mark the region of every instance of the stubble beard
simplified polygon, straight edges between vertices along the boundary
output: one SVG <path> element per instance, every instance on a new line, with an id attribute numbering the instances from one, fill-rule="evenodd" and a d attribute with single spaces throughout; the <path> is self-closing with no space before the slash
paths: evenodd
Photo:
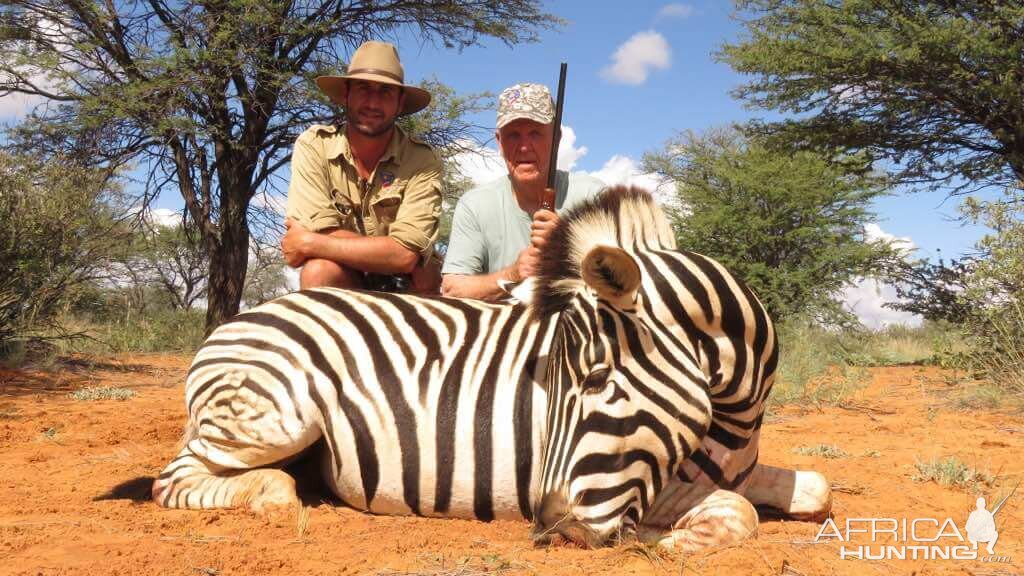
<path id="1" fill-rule="evenodd" d="M 395 125 L 394 119 L 383 123 L 375 129 L 357 120 L 351 122 L 352 126 L 360 135 L 372 138 L 379 137 L 388 133 Z"/>

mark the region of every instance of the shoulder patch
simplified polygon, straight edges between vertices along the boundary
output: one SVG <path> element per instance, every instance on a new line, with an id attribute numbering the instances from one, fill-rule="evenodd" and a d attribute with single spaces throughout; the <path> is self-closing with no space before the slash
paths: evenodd
<path id="1" fill-rule="evenodd" d="M 419 136 L 413 135 L 408 135 L 408 139 L 413 143 L 426 147 L 430 149 L 433 149 L 431 145 L 422 140 Z"/>
<path id="2" fill-rule="evenodd" d="M 336 125 L 330 125 L 314 124 L 306 131 L 312 132 L 318 134 L 333 134 L 338 133 L 340 127 Z"/>

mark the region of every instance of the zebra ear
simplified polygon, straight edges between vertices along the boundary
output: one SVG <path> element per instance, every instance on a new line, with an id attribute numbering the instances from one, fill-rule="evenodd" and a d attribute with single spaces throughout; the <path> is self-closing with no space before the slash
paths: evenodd
<path id="1" fill-rule="evenodd" d="M 584 282 L 597 292 L 599 298 L 603 299 L 620 308 L 630 308 L 635 304 L 636 295 L 641 283 L 641 271 L 634 258 L 621 248 L 603 245 L 598 245 L 588 252 L 581 263 L 581 275 Z"/>

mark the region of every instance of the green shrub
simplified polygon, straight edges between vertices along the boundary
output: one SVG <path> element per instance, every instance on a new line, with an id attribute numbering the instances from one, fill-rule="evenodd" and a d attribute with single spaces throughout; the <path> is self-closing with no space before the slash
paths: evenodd
<path id="1" fill-rule="evenodd" d="M 34 342 L 63 335 L 55 320 L 75 291 L 85 284 L 103 276 L 108 257 L 116 248 L 127 228 L 116 218 L 115 197 L 117 193 L 106 175 L 98 171 L 57 162 L 43 163 L 33 158 L 0 152 L 0 352 L 5 358 L 22 353 Z"/>
<path id="2" fill-rule="evenodd" d="M 970 321 L 968 328 L 972 334 L 971 341 L 972 345 L 968 357 L 969 364 L 980 376 L 1006 391 L 1019 396 L 1024 395 L 1024 301 L 1017 299 Z"/>

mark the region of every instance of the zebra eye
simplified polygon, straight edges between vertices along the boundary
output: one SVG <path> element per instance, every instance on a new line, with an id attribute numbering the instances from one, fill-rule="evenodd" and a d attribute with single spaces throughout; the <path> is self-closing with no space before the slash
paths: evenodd
<path id="1" fill-rule="evenodd" d="M 581 384 L 581 392 L 584 394 L 597 394 L 604 390 L 608 382 L 608 378 L 610 374 L 610 369 L 607 365 L 601 364 L 597 364 L 591 371 Z"/>

